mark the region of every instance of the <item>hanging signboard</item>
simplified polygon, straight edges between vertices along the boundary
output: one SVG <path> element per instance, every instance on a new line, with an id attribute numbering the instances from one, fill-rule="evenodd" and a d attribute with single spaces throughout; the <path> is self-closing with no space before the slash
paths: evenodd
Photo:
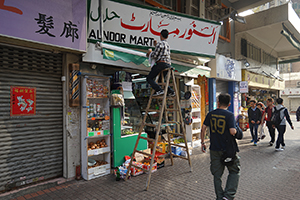
<path id="1" fill-rule="evenodd" d="M 172 52 L 211 57 L 215 57 L 216 48 L 220 29 L 220 23 L 203 19 L 196 17 L 181 14 L 169 11 L 138 5 L 117 0 L 102 0 L 103 32 L 103 41 L 110 42 L 130 47 L 154 47 L 153 40 L 160 40 L 160 31 L 166 28 L 169 32 L 168 42 L 170 45 Z M 96 40 L 96 32 L 93 34 L 89 33 L 89 39 L 93 39 L 94 34 Z"/>
<path id="2" fill-rule="evenodd" d="M 37 0 L 10 0 L 4 1 L 0 1 L 0 22 L 1 26 L 0 31 L 0 35 L 36 42 L 53 46 L 58 46 L 64 48 L 81 51 L 86 51 L 86 2 L 82 0 L 49 0 L 45 1 Z"/>
<path id="3" fill-rule="evenodd" d="M 13 116 L 33 115 L 37 114 L 36 113 L 36 88 L 27 87 L 11 86 L 11 92 L 10 111 L 10 115 Z"/>
<path id="4" fill-rule="evenodd" d="M 240 93 L 248 93 L 248 81 L 241 81 L 240 84 Z"/>

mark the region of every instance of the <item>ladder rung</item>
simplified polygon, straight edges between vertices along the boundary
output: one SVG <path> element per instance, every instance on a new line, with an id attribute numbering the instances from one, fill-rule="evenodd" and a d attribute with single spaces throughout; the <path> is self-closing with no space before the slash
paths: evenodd
<path id="1" fill-rule="evenodd" d="M 171 123 L 176 124 L 181 124 L 179 122 L 173 121 L 166 121 L 166 123 L 170 123 L 171 125 Z"/>
<path id="2" fill-rule="evenodd" d="M 144 172 L 148 172 L 150 171 L 146 169 L 136 165 L 132 164 L 131 166 L 132 166 L 139 169 L 143 170 Z"/>
<path id="3" fill-rule="evenodd" d="M 148 141 L 155 142 L 155 139 L 144 137 L 140 136 L 139 138 L 141 139 L 148 140 Z"/>
<path id="4" fill-rule="evenodd" d="M 158 85 L 165 86 L 167 84 L 165 83 L 157 83 Z M 174 84 L 173 83 L 169 83 L 169 86 L 174 86 Z"/>
<path id="5" fill-rule="evenodd" d="M 184 136 L 184 134 L 176 133 L 172 133 L 170 132 L 168 133 L 173 135 L 180 136 Z"/>
<path id="6" fill-rule="evenodd" d="M 155 96 L 151 98 L 153 99 L 163 99 L 164 95 L 159 95 L 161 96 Z M 176 98 L 176 96 L 171 97 L 169 96 L 168 96 L 165 98 L 175 100 Z"/>
<path id="7" fill-rule="evenodd" d="M 155 124 L 151 124 L 147 123 L 143 125 L 146 125 L 144 126 L 156 127 L 156 125 Z"/>
<path id="8" fill-rule="evenodd" d="M 178 145 L 179 144 L 170 143 L 170 145 L 179 147 L 186 148 L 186 146 Z"/>
<path id="9" fill-rule="evenodd" d="M 161 95 L 157 96 L 153 96 L 152 99 L 163 99 L 164 97 L 164 95 Z"/>
<path id="10" fill-rule="evenodd" d="M 135 150 L 137 151 L 134 151 L 145 155 L 148 156 L 152 157 L 151 156 L 153 155 L 142 151 Z"/>
<path id="11" fill-rule="evenodd" d="M 166 109 L 166 111 L 181 111 L 178 109 Z"/>
<path id="12" fill-rule="evenodd" d="M 184 159 L 188 160 L 188 158 L 174 154 L 172 152 L 172 156 L 178 157 Z"/>
<path id="13" fill-rule="evenodd" d="M 151 112 L 160 112 L 160 110 L 152 109 L 148 109 L 147 113 L 148 111 L 148 113 Z"/>

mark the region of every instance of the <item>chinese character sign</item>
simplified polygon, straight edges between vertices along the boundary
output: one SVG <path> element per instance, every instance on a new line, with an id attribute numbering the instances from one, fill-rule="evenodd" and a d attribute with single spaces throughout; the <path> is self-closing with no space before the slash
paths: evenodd
<path id="1" fill-rule="evenodd" d="M 36 0 L 21 0 L 23 1 L 15 0 L 0 0 L 0 22 L 1 26 L 0 30 L 0 34 L 32 41 L 41 42 L 49 45 L 53 45 L 65 48 L 86 51 L 86 2 L 82 0 L 50 0 L 46 1 Z"/>
<path id="2" fill-rule="evenodd" d="M 11 116 L 31 115 L 35 115 L 36 111 L 36 88 L 27 87 L 11 86 L 11 104 L 10 108 Z"/>

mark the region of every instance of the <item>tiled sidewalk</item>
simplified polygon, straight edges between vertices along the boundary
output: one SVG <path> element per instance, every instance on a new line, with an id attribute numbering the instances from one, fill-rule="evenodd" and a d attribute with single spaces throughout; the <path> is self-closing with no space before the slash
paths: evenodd
<path id="1" fill-rule="evenodd" d="M 170 199 L 174 200 L 179 199 L 193 199 L 208 200 L 215 199 L 213 183 L 213 179 L 209 169 L 209 154 L 200 153 L 200 148 L 193 150 L 192 160 L 193 172 L 189 172 L 189 166 L 187 161 L 179 159 L 175 159 L 174 166 L 170 166 L 170 161 L 166 161 L 166 167 L 160 169 L 152 175 L 150 187 L 148 191 L 144 191 L 146 182 L 148 176 L 144 174 L 133 178 L 127 181 L 115 181 L 115 177 L 112 175 L 105 176 L 91 181 L 72 181 L 47 189 L 19 196 L 14 199 L 34 199 L 38 200 L 59 199 L 69 200 L 80 199 Z M 261 200 L 300 199 L 300 161 L 299 157 L 300 147 L 300 122 L 293 121 L 296 130 L 292 131 L 288 126 L 285 136 L 286 146 L 286 150 L 282 152 L 275 152 L 275 148 L 267 145 L 270 139 L 268 135 L 256 148 L 251 142 L 250 133 L 246 132 L 243 140 L 239 141 L 241 164 L 242 169 L 238 191 L 236 196 L 236 200 Z M 228 172 L 226 169 L 223 178 L 224 185 Z M 292 116 L 293 120 L 296 117 Z"/>

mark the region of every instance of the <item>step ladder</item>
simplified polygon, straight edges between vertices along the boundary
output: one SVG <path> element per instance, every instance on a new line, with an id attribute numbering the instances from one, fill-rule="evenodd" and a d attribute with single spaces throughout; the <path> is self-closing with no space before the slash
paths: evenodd
<path id="1" fill-rule="evenodd" d="M 186 132 L 181 111 L 179 99 L 179 94 L 176 85 L 176 81 L 174 73 L 173 68 L 168 68 L 161 71 L 156 78 L 156 83 L 160 76 L 161 78 L 161 83 L 157 83 L 164 89 L 164 94 L 159 96 L 153 96 L 154 92 L 153 88 L 148 102 L 143 120 L 139 130 L 139 134 L 132 154 L 130 163 L 127 172 L 125 180 L 127 180 L 132 166 L 136 168 L 140 169 L 149 174 L 146 184 L 146 190 L 150 189 L 149 188 L 151 176 L 151 171 L 153 166 L 157 144 L 161 127 L 163 116 L 164 115 L 166 123 L 173 124 L 180 124 L 182 131 L 182 133 L 175 133 L 171 132 L 169 127 L 166 127 L 166 131 L 168 136 L 168 145 L 171 161 L 171 165 L 173 165 L 173 156 L 188 160 L 189 165 L 190 167 L 190 171 L 192 171 L 192 167 L 186 137 Z M 147 156 L 151 158 L 150 161 L 150 166 L 149 170 L 140 167 L 133 164 L 133 159 L 136 152 Z M 141 139 L 146 140 L 150 142 L 155 142 L 151 154 L 141 151 L 137 150 L 138 144 Z M 156 132 L 155 139 L 143 137 L 142 138 L 141 134 L 145 126 L 156 127 Z M 150 124 L 146 123 L 146 119 L 149 112 L 159 112 L 159 121 L 158 125 Z M 172 146 L 184 148 L 187 153 L 187 158 L 182 156 L 177 155 L 172 153 Z M 162 99 L 162 104 L 160 110 L 150 109 L 150 106 L 153 99 Z M 171 135 L 177 136 L 181 136 L 185 141 L 185 145 L 181 145 L 171 142 Z M 169 121 L 168 112 L 174 112 L 175 110 L 178 114 L 179 118 L 178 122 L 173 121 Z M 177 108 L 175 109 L 168 109 L 166 103 L 167 99 L 173 101 Z M 167 96 L 168 86 L 173 86 L 175 94 L 175 96 L 171 97 Z M 167 70 L 166 82 L 165 82 L 163 73 Z M 170 84 L 170 78 L 174 81 Z"/>

